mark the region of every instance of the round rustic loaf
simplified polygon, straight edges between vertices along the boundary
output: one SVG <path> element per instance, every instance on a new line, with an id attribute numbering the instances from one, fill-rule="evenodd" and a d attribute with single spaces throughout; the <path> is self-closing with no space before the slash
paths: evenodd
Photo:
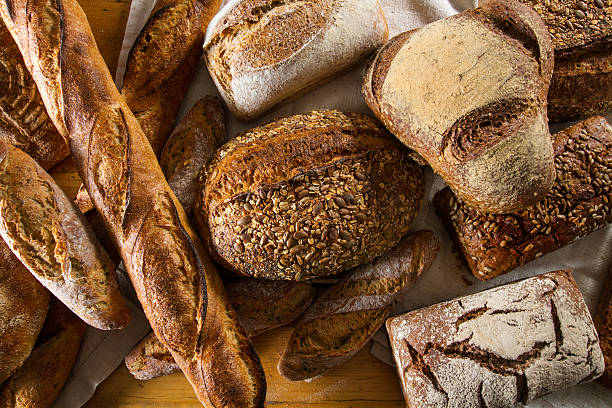
<path id="1" fill-rule="evenodd" d="M 409 158 L 409 151 L 388 133 L 380 123 L 368 115 L 333 111 L 316 111 L 281 119 L 239 135 L 220 149 L 202 177 L 202 186 L 195 213 L 200 234 L 208 241 L 212 254 L 224 265 L 242 274 L 262 278 L 300 280 L 333 274 L 369 261 L 383 253 L 396 244 L 407 231 L 419 207 L 423 194 L 423 180 L 421 168 Z"/>

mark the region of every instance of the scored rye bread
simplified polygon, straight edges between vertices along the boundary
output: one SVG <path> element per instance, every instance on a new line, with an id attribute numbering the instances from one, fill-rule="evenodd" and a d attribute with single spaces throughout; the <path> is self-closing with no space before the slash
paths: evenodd
<path id="1" fill-rule="evenodd" d="M 447 188 L 440 191 L 433 197 L 436 210 L 456 244 L 461 250 L 474 276 L 482 280 L 493 278 L 555 250 L 612 222 L 612 128 L 603 117 L 592 117 L 553 135 L 555 154 L 556 180 L 551 191 L 536 205 L 515 213 L 497 215 L 481 213 L 472 209 L 460 200 Z"/>
<path id="2" fill-rule="evenodd" d="M 597 335 L 587 307 L 570 271 L 556 271 L 413 311 L 387 320 L 386 325 L 405 399 L 411 408 L 460 407 L 510 407 L 521 406 L 543 395 L 595 379 L 603 372 L 604 362 Z"/>
<path id="3" fill-rule="evenodd" d="M 208 166 L 194 214 L 202 237 L 208 240 L 214 256 L 228 269 L 257 278 L 300 280 L 333 274 L 372 260 L 396 244 L 407 231 L 420 205 L 423 194 L 423 178 L 421 168 L 409 158 L 409 152 L 386 131 L 378 121 L 368 115 L 333 111 L 315 111 L 280 119 L 237 136 L 221 148 Z"/>
<path id="4" fill-rule="evenodd" d="M 379 119 L 405 144 L 420 154 L 460 197 L 474 208 L 487 212 L 504 213 L 524 208 L 535 203 L 549 191 L 554 180 L 553 154 L 546 114 L 546 97 L 553 67 L 553 52 L 550 38 L 542 21 L 536 13 L 526 5 L 509 0 L 491 2 L 480 8 L 468 10 L 418 29 L 401 34 L 390 40 L 371 61 L 364 78 L 363 91 L 367 103 Z"/>
<path id="5" fill-rule="evenodd" d="M 604 356 L 605 364 L 605 369 L 603 374 L 598 381 L 606 387 L 612 388 L 612 266 L 611 264 L 606 281 L 600 296 L 598 308 L 593 320 L 599 336 L 600 345 Z"/>
<path id="6" fill-rule="evenodd" d="M 251 338 L 271 329 L 282 326 L 291 322 L 304 312 L 313 301 L 315 293 L 315 289 L 307 283 L 288 281 L 272 281 L 243 278 L 236 281 L 225 282 L 229 299 L 236 311 L 239 320 L 243 325 Z M 166 348 L 158 341 L 153 332 L 142 340 L 126 355 L 125 362 L 127 368 L 136 379 L 147 380 L 160 376 L 178 372 L 179 368 Z"/>
<path id="7" fill-rule="evenodd" d="M 431 231 L 419 231 L 405 238 L 391 250 L 370 263 L 357 268 L 323 293 L 298 320 L 284 352 L 278 364 L 279 373 L 290 380 L 295 381 L 312 378 L 347 361 L 358 352 L 381 327 L 399 300 L 414 283 L 420 275 L 428 269 L 439 252 L 440 244 L 436 236 Z"/>

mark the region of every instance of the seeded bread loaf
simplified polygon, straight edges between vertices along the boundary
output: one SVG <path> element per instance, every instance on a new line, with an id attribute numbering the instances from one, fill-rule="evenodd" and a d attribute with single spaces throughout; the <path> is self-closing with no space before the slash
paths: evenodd
<path id="1" fill-rule="evenodd" d="M 238 280 L 226 283 L 229 299 L 235 309 L 239 319 L 251 337 L 272 329 L 289 323 L 296 319 L 312 303 L 315 293 L 315 289 L 306 283 L 287 281 L 272 281 L 243 278 Z M 126 366 L 130 372 L 136 379 L 145 380 L 176 372 L 180 370 L 168 350 L 159 341 L 151 332 L 129 352 L 125 359 Z"/>
<path id="2" fill-rule="evenodd" d="M 17 46 L 2 21 L 0 19 L 0 139 L 21 149 L 34 158 L 47 171 L 69 155 L 68 147 L 48 116 L 35 83 L 27 69 Z"/>
<path id="3" fill-rule="evenodd" d="M 13 252 L 40 282 L 87 323 L 97 328 L 106 330 L 124 328 L 128 323 L 129 313 L 120 293 L 115 279 L 114 266 L 84 218 L 51 177 L 30 156 L 0 140 L 0 233 Z"/>
<path id="4" fill-rule="evenodd" d="M 581 294 L 574 281 L 570 271 L 556 271 L 461 298 L 420 309 L 387 320 L 387 329 L 405 398 L 411 408 L 428 407 L 515 407 L 552 392 L 593 380 L 603 373 L 604 363 L 596 331 Z"/>
<path id="5" fill-rule="evenodd" d="M 379 122 L 367 115 L 332 111 L 315 111 L 282 119 L 251 130 L 234 138 L 220 149 L 209 165 L 201 195 L 196 204 L 195 214 L 202 237 L 207 237 L 214 254 L 223 265 L 234 271 L 257 278 L 300 280 L 333 274 L 370 261 L 395 245 L 407 231 L 419 207 L 423 194 L 423 181 L 421 168 L 408 157 L 409 152 L 386 131 Z"/>
<path id="6" fill-rule="evenodd" d="M 13 254 L 4 241 L 0 239 L 0 385 L 18 369 L 30 354 L 37 338 L 46 316 L 49 302 L 49 293 L 32 275 Z"/>
<path id="7" fill-rule="evenodd" d="M 321 295 L 299 319 L 278 365 L 280 374 L 292 381 L 302 380 L 314 377 L 347 361 L 359 351 L 382 326 L 399 299 L 423 272 L 427 270 L 439 252 L 439 241 L 431 231 L 421 231 L 405 238 L 391 250 L 369 264 L 363 265 L 351 272 Z"/>
<path id="8" fill-rule="evenodd" d="M 546 114 L 546 97 L 553 67 L 553 54 L 550 37 L 537 13 L 525 5 L 509 0 L 491 2 L 485 6 L 467 11 L 399 35 L 388 42 L 371 62 L 365 75 L 363 89 L 367 103 L 379 119 L 405 144 L 419 153 L 450 186 L 460 198 L 475 209 L 495 213 L 505 213 L 525 208 L 539 201 L 550 189 L 554 180 L 553 154 Z"/>
<path id="9" fill-rule="evenodd" d="M 599 336 L 601 348 L 604 356 L 605 364 L 605 369 L 604 374 L 600 377 L 599 382 L 608 387 L 612 388 L 612 267 L 611 267 L 605 284 L 600 297 L 598 310 L 594 318 L 596 328 Z"/>
<path id="10" fill-rule="evenodd" d="M 50 408 L 61 392 L 75 362 L 86 326 L 79 318 L 58 301 L 54 299 L 51 303 L 48 316 L 38 339 L 36 347 L 25 363 L 0 389 L 0 408 Z"/>
<path id="11" fill-rule="evenodd" d="M 231 0 L 212 20 L 206 33 L 205 48 L 205 59 L 212 77 L 230 110 L 239 120 L 246 121 L 256 118 L 287 99 L 298 96 L 357 64 L 385 42 L 388 37 L 387 23 L 378 0 L 321 0 L 317 1 L 275 0 Z"/>
<path id="12" fill-rule="evenodd" d="M 245 331 L 237 321 L 215 267 L 208 258 L 206 250 L 190 226 L 183 209 L 166 182 L 150 144 L 132 113 L 117 89 L 98 49 L 84 13 L 75 0 L 0 0 L 0 14 L 20 49 L 27 67 L 33 75 L 50 116 L 63 137 L 68 140 L 75 165 L 122 258 L 146 315 L 158 337 L 170 350 L 204 405 L 218 407 L 262 407 L 265 396 L 265 377 L 258 357 Z"/>
<path id="13" fill-rule="evenodd" d="M 557 178 L 552 190 L 536 205 L 522 211 L 501 215 L 484 214 L 471 209 L 454 195 L 450 189 L 446 188 L 437 193 L 433 199 L 436 210 L 454 240 L 463 253 L 474 276 L 482 280 L 491 279 L 564 246 L 576 239 L 583 236 L 612 222 L 612 128 L 603 117 L 593 117 L 553 135 Z"/>

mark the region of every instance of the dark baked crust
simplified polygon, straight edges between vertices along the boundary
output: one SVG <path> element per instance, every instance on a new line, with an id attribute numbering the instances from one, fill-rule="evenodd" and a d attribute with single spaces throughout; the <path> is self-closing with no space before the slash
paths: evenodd
<path id="1" fill-rule="evenodd" d="M 600 346 L 604 355 L 605 365 L 605 370 L 602 376 L 599 380 L 600 383 L 608 387 L 612 388 L 612 267 L 611 267 L 600 297 L 598 309 L 594 317 L 594 321 L 599 337 Z"/>
<path id="2" fill-rule="evenodd" d="M 150 332 L 147 336 L 138 343 L 125 357 L 125 364 L 130 373 L 138 380 L 147 380 L 161 376 L 172 374 L 181 371 L 174 359 L 168 350 L 158 339 L 154 332 Z"/>
<path id="3" fill-rule="evenodd" d="M 373 259 L 397 243 L 407 231 L 420 205 L 423 193 L 422 171 L 408 156 L 408 151 L 388 134 L 376 120 L 364 114 L 347 114 L 335 111 L 316 111 L 279 120 L 247 132 L 222 147 L 208 168 L 202 196 L 196 205 L 196 217 L 202 236 L 207 237 L 218 259 L 231 270 L 254 277 L 301 280 L 333 274 Z"/>

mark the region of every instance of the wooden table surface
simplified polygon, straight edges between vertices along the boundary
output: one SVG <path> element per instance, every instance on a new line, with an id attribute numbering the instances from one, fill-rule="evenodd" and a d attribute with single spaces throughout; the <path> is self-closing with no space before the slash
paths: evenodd
<path id="1" fill-rule="evenodd" d="M 395 370 L 371 356 L 367 346 L 347 363 L 310 382 L 290 382 L 281 377 L 276 370 L 277 363 L 291 331 L 291 327 L 284 327 L 255 337 L 254 343 L 265 369 L 268 387 L 267 396 L 267 406 L 298 408 L 307 407 L 324 407 L 387 408 L 405 406 Z M 122 364 L 110 377 L 99 386 L 93 398 L 85 406 L 89 408 L 128 407 L 200 407 L 190 385 L 181 373 L 146 381 L 136 381 Z M 87 15 L 99 48 L 111 71 L 115 72 L 125 25 L 129 14 L 130 0 L 79 0 Z M 54 177 L 70 197 L 74 197 L 81 182 L 69 158 L 52 171 Z"/>

